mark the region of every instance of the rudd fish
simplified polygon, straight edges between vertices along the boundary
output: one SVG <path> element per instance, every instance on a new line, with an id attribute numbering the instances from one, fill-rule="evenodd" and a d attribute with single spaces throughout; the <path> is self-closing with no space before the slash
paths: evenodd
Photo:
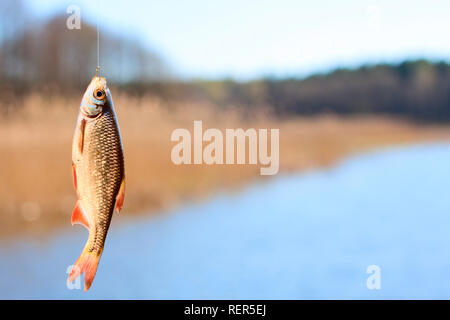
<path id="1" fill-rule="evenodd" d="M 78 198 L 71 219 L 72 225 L 76 223 L 84 225 L 89 231 L 89 238 L 80 256 L 73 267 L 67 281 L 72 282 L 84 272 L 85 292 L 89 289 L 95 276 L 114 209 L 120 211 L 124 200 L 124 162 L 122 141 L 110 91 L 107 86 L 106 79 L 96 75 L 90 83 L 84 95 L 80 106 L 80 110 L 72 145 L 72 160 L 74 183 Z"/>

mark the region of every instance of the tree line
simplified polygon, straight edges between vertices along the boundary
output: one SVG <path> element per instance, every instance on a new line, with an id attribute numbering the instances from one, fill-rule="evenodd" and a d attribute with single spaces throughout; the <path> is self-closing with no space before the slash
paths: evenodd
<path id="1" fill-rule="evenodd" d="M 450 121 L 450 65 L 445 62 L 432 62 L 424 60 L 415 60 L 394 64 L 383 64 L 362 66 L 356 69 L 338 69 L 325 74 L 315 75 L 306 78 L 274 79 L 267 78 L 242 83 L 233 80 L 209 81 L 138 83 L 123 85 L 123 89 L 139 95 L 150 92 L 164 99 L 181 101 L 206 101 L 222 108 L 229 106 L 240 106 L 247 109 L 271 106 L 276 114 L 283 116 L 294 114 L 309 115 L 332 113 L 344 115 L 357 114 L 385 114 L 406 117 L 421 121 Z"/>
<path id="2" fill-rule="evenodd" d="M 243 82 L 227 79 L 218 81 L 200 80 L 182 81 L 175 78 L 166 62 L 154 51 L 141 44 L 132 36 L 125 34 L 117 34 L 104 30 L 101 36 L 101 62 L 103 73 L 116 88 L 137 96 L 152 95 L 168 101 L 187 102 L 207 102 L 219 108 L 235 106 L 252 111 L 258 108 L 269 107 L 279 116 L 288 116 L 293 114 L 310 115 L 325 113 L 348 114 L 386 114 L 403 116 L 422 121 L 450 121 L 450 65 L 446 62 L 418 60 L 392 64 L 367 65 L 354 69 L 340 69 L 303 78 L 266 78 Z M 74 31 L 66 28 L 66 16 L 57 16 L 41 22 L 31 15 L 21 0 L 0 2 L 0 99 L 3 104 L 20 99 L 27 91 L 36 90 L 66 94 L 71 93 L 77 94 L 83 90 L 95 71 L 97 56 L 96 28 L 83 21 L 82 29 Z"/>

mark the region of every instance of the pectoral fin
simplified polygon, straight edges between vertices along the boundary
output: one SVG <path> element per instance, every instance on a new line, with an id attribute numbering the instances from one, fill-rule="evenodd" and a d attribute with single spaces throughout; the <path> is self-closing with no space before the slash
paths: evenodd
<path id="1" fill-rule="evenodd" d="M 72 162 L 73 174 L 73 178 L 75 190 L 77 191 L 78 194 L 77 182 L 76 167 L 76 165 Z"/>
<path id="2" fill-rule="evenodd" d="M 85 211 L 82 206 L 80 201 L 78 200 L 73 211 L 71 221 L 72 225 L 75 224 L 80 224 L 84 226 L 89 230 L 89 221 Z"/>
<path id="3" fill-rule="evenodd" d="M 116 200 L 116 210 L 120 212 L 120 211 L 122 208 L 124 200 L 125 192 L 125 177 L 123 177 L 122 180 L 118 194 Z"/>
<path id="4" fill-rule="evenodd" d="M 83 152 L 84 142 L 84 133 L 86 124 L 86 120 L 85 119 L 81 119 L 80 121 L 79 128 L 78 142 L 78 146 L 80 154 L 84 153 Z"/>

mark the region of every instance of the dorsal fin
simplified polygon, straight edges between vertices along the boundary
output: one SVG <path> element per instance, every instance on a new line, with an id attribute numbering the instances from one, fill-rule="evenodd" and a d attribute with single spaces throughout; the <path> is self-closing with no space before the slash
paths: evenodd
<path id="1" fill-rule="evenodd" d="M 125 176 L 123 176 L 118 194 L 116 198 L 116 210 L 120 212 L 120 211 L 122 208 L 124 200 L 125 190 Z"/>

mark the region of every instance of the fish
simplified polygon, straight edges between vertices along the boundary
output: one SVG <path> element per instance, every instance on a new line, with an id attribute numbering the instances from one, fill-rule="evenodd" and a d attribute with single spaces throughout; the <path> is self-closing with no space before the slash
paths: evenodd
<path id="1" fill-rule="evenodd" d="M 72 162 L 74 186 L 77 194 L 77 201 L 73 211 L 71 221 L 72 225 L 81 224 L 89 230 L 89 237 L 80 256 L 73 266 L 67 281 L 71 283 L 84 273 L 84 291 L 87 292 L 92 285 L 104 247 L 107 234 L 114 210 L 120 211 L 123 205 L 125 192 L 125 179 L 123 145 L 118 122 L 113 103 L 112 97 L 105 78 L 95 74 L 86 90 L 81 101 L 79 113 L 72 144 Z"/>

